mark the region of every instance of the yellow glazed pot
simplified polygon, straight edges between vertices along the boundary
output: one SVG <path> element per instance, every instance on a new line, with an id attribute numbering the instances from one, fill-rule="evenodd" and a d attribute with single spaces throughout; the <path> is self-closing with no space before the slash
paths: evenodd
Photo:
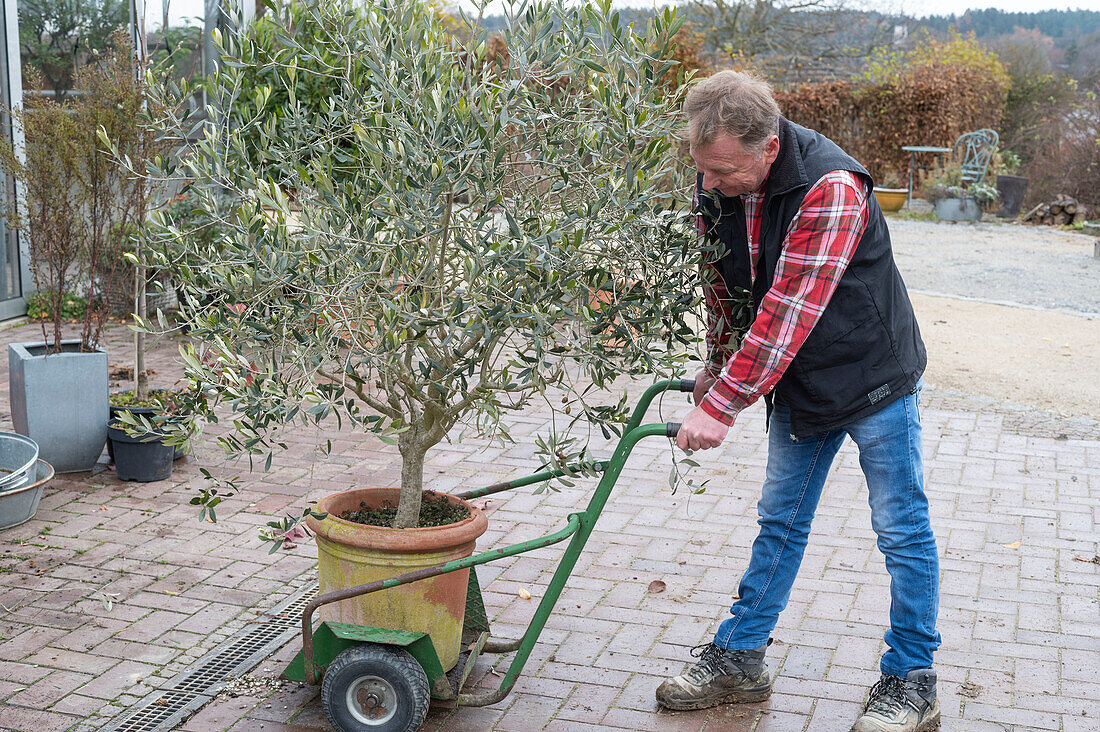
<path id="1" fill-rule="evenodd" d="M 885 213 L 897 213 L 907 201 L 908 193 L 908 188 L 893 189 L 876 187 L 872 190 L 882 212 Z"/>
<path id="2" fill-rule="evenodd" d="M 384 579 L 472 555 L 477 538 L 487 530 L 487 519 L 481 510 L 454 496 L 424 491 L 428 495 L 444 495 L 448 501 L 469 506 L 471 515 L 467 519 L 448 526 L 402 529 L 362 525 L 337 518 L 344 510 L 359 510 L 361 502 L 374 509 L 384 503 L 396 505 L 399 493 L 396 488 L 364 488 L 327 496 L 317 504 L 316 511 L 329 513 L 323 521 L 308 517 L 306 523 L 314 533 L 318 549 L 319 591 L 324 593 Z M 374 627 L 417 631 L 429 634 L 444 670 L 455 667 L 459 656 L 469 574 L 465 569 L 323 606 L 319 611 L 321 619 Z"/>

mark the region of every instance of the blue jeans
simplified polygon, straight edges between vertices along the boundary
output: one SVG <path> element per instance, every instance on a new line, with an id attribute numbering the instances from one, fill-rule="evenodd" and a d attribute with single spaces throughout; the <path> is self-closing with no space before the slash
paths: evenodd
<path id="1" fill-rule="evenodd" d="M 859 461 L 868 485 L 872 524 L 891 579 L 890 628 L 884 636 L 889 648 L 880 661 L 881 672 L 904 677 L 910 670 L 928 668 L 941 639 L 935 627 L 938 608 L 938 558 L 924 487 L 918 389 L 869 416 L 824 434 L 796 441 L 790 435 L 790 408 L 777 401 L 771 417 L 767 473 L 758 506 L 760 531 L 752 547 L 751 559 L 739 587 L 739 598 L 731 609 L 732 616 L 722 622 L 713 641 L 720 647 L 734 649 L 755 648 L 765 644 L 787 602 L 806 547 L 812 521 L 829 468 L 846 435 L 850 436 L 859 448 Z"/>

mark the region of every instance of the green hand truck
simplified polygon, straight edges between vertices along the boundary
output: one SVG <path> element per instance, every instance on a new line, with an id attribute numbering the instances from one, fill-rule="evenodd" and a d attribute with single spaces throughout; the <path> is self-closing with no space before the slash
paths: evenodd
<path id="1" fill-rule="evenodd" d="M 549 535 L 415 571 L 318 596 L 302 612 L 303 648 L 284 671 L 286 679 L 321 685 L 322 704 L 329 720 L 340 732 L 405 732 L 418 729 L 426 717 L 430 701 L 447 707 L 492 705 L 504 699 L 514 686 L 581 553 L 633 447 L 643 438 L 654 436 L 676 438 L 679 423 L 640 424 L 654 397 L 666 391 L 694 392 L 695 381 L 691 379 L 662 380 L 645 391 L 625 427 L 612 457 L 593 466 L 602 476 L 585 510 L 568 516 L 566 527 Z M 451 672 L 444 671 L 429 636 L 425 633 L 323 621 L 314 629 L 311 615 L 323 605 L 466 568 L 471 568 L 463 630 L 463 657 Z M 517 640 L 492 639 L 474 566 L 558 543 L 570 540 L 525 633 Z M 462 691 L 477 658 L 483 653 L 503 654 L 516 652 L 497 689 Z M 579 466 L 543 472 L 454 495 L 469 500 L 575 473 Z"/>

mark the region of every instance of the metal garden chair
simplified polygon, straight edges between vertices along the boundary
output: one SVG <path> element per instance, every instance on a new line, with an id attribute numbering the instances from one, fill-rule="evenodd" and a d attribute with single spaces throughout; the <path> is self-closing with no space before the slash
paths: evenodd
<path id="1" fill-rule="evenodd" d="M 954 146 L 954 159 L 961 165 L 963 183 L 967 186 L 977 183 L 981 183 L 986 175 L 989 163 L 997 147 L 999 140 L 998 133 L 991 129 L 981 129 L 960 135 L 957 139 Z"/>

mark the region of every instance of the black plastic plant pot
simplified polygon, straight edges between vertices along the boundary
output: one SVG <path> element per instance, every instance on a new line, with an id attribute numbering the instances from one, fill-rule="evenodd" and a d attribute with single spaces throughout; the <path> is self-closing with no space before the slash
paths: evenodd
<path id="1" fill-rule="evenodd" d="M 167 479 L 172 473 L 175 446 L 164 443 L 155 436 L 147 434 L 140 437 L 131 436 L 121 429 L 111 424 L 108 431 L 113 450 L 116 473 L 119 479 L 126 481 L 149 482 Z"/>
<path id="2" fill-rule="evenodd" d="M 1027 177 L 1008 175 L 997 175 L 996 180 L 996 186 L 1000 195 L 1003 205 L 997 216 L 1004 218 L 1011 218 L 1018 215 L 1025 197 L 1029 179 Z"/>
<path id="3" fill-rule="evenodd" d="M 117 419 L 122 412 L 128 412 L 138 415 L 144 416 L 151 420 L 158 414 L 157 409 L 153 407 L 145 407 L 123 406 L 109 405 L 110 420 L 113 421 Z M 182 444 L 174 449 L 173 458 L 175 460 L 183 457 L 186 453 L 186 449 Z M 113 443 L 109 435 L 107 442 L 108 456 L 113 463 L 115 459 Z"/>

